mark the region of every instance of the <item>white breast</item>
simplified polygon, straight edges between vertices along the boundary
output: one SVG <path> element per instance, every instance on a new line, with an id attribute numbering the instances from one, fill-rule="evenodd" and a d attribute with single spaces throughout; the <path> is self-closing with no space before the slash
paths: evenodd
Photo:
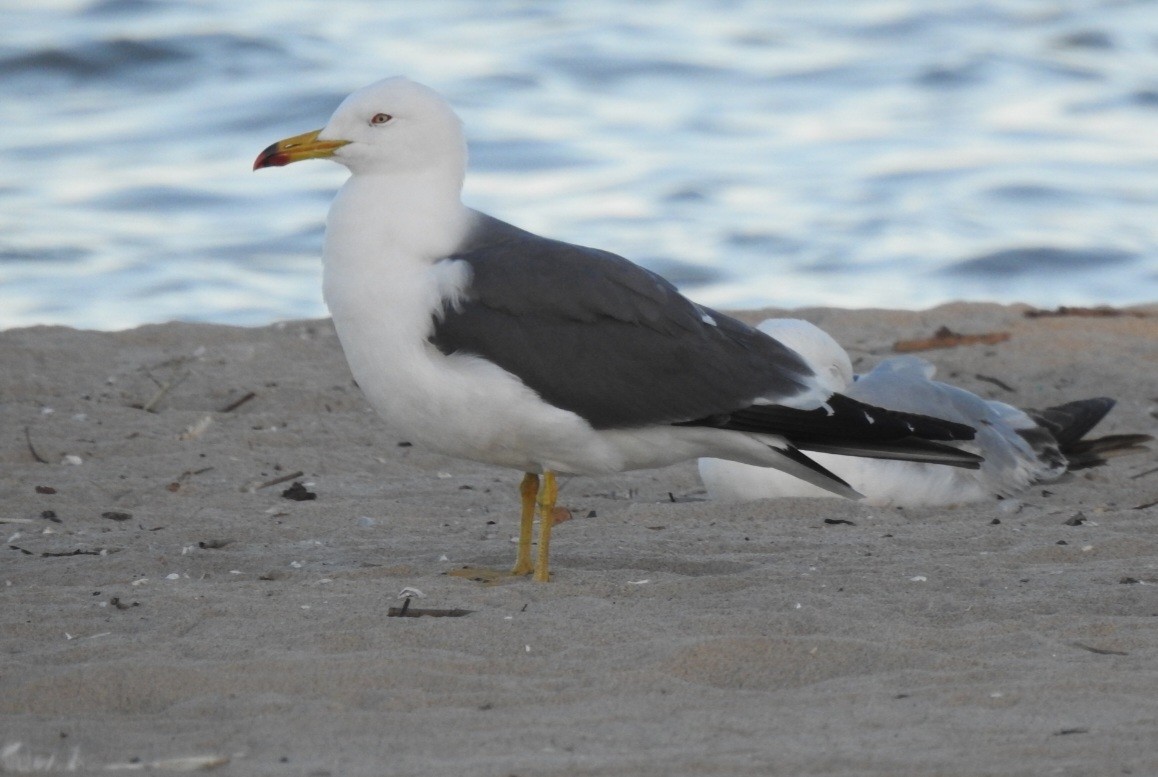
<path id="1" fill-rule="evenodd" d="M 395 202 L 394 188 L 384 191 L 373 181 L 355 177 L 346 183 L 330 211 L 324 255 L 324 295 L 353 375 L 370 403 L 389 425 L 409 441 L 452 455 L 531 471 L 559 465 L 571 449 L 589 444 L 594 432 L 580 417 L 541 402 L 521 381 L 488 361 L 468 355 L 444 355 L 429 343 L 435 312 L 462 293 L 470 279 L 467 263 L 436 260 L 455 251 L 478 215 L 456 202 L 438 212 L 415 212 L 412 203 Z M 382 217 L 390 213 L 409 213 L 405 218 Z"/>

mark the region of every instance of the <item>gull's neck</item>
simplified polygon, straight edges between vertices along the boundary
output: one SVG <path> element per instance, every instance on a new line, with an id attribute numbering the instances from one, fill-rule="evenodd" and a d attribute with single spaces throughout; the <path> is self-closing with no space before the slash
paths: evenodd
<path id="1" fill-rule="evenodd" d="M 327 220 L 325 259 L 327 267 L 352 261 L 371 263 L 357 269 L 365 271 L 386 260 L 429 263 L 453 253 L 466 237 L 473 222 L 473 212 L 461 203 L 462 172 L 458 164 L 401 173 L 352 175 L 342 187 L 332 205 Z"/>
<path id="2" fill-rule="evenodd" d="M 436 263 L 462 246 L 477 218 L 477 213 L 465 207 L 460 200 L 461 167 L 383 175 L 356 174 L 347 180 L 335 199 L 328 216 L 324 252 L 323 293 L 351 365 L 360 382 L 379 373 L 394 347 L 413 349 L 423 344 L 433 324 L 432 313 L 458 294 L 467 278 L 452 265 Z"/>

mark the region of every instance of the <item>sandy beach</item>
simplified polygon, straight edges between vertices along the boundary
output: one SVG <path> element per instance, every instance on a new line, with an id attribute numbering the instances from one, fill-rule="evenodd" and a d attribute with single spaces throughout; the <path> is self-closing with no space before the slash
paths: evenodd
<path id="1" fill-rule="evenodd" d="M 0 649 L 0 772 L 208 770 L 221 775 L 922 775 L 1158 775 L 1158 453 L 1154 448 L 1003 501 L 945 509 L 901 510 L 819 498 L 727 504 L 706 501 L 693 464 L 608 477 L 564 477 L 559 500 L 574 516 L 554 533 L 551 584 L 516 580 L 489 586 L 447 573 L 467 565 L 505 567 L 514 560 L 519 473 L 436 455 L 397 437 L 373 414 L 354 385 L 329 321 L 297 321 L 257 329 L 172 323 L 112 333 L 45 327 L 0 331 Z M 1096 433 L 1158 433 L 1158 304 L 1107 316 L 1027 317 L 1025 307 L 959 303 L 925 311 L 792 310 L 835 335 L 863 370 L 892 352 L 896 340 L 929 337 L 942 326 L 961 333 L 1010 333 L 1005 342 L 926 351 L 943 380 L 1024 408 L 1107 394 L 1120 402 Z M 410 608 L 470 611 L 445 617 L 388 617 L 410 587 Z M 752 322 L 781 310 L 744 314 Z"/>

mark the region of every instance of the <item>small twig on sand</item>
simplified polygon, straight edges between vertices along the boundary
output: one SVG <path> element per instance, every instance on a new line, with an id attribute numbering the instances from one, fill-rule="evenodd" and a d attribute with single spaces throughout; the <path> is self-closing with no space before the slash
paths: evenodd
<path id="1" fill-rule="evenodd" d="M 1010 393 L 1016 393 L 1016 389 L 1003 381 L 997 378 L 980 374 L 974 374 L 976 379 L 990 383 Z"/>
<path id="2" fill-rule="evenodd" d="M 387 617 L 421 617 L 425 616 L 434 617 L 462 617 L 471 614 L 473 610 L 458 609 L 414 608 L 405 604 L 401 607 L 392 607 L 388 609 Z"/>
<path id="3" fill-rule="evenodd" d="M 296 472 L 264 482 L 254 484 L 245 486 L 242 490 L 248 492 L 252 492 L 280 484 L 304 476 L 304 471 L 294 471 Z"/>
<path id="4" fill-rule="evenodd" d="M 31 439 L 30 428 L 29 426 L 25 426 L 24 430 L 27 444 L 27 446 L 34 459 L 39 463 L 47 464 L 50 463 L 38 453 L 33 444 Z"/>
<path id="5" fill-rule="evenodd" d="M 145 771 L 182 772 L 207 771 L 229 764 L 231 759 L 227 756 L 208 755 L 206 756 L 193 756 L 168 758 L 147 762 L 136 761 L 121 763 L 111 763 L 104 766 L 104 771 Z"/>
<path id="6" fill-rule="evenodd" d="M 155 407 L 170 391 L 181 383 L 190 376 L 191 372 L 186 372 L 179 377 L 166 382 L 160 385 L 157 391 L 151 399 L 140 408 L 147 412 L 156 412 Z"/>
<path id="7" fill-rule="evenodd" d="M 255 398 L 256 394 L 252 390 L 238 399 L 232 402 L 220 410 L 221 413 L 228 413 L 235 410 L 247 402 Z"/>
<path id="8" fill-rule="evenodd" d="M 1100 655 L 1114 655 L 1125 656 L 1130 654 L 1126 652 L 1109 649 L 1099 648 L 1078 642 L 1071 642 L 1072 646 L 1081 649 Z"/>
<path id="9" fill-rule="evenodd" d="M 187 470 L 182 473 L 174 480 L 167 484 L 166 489 L 171 492 L 178 492 L 188 480 L 194 476 L 199 475 L 214 469 L 212 465 L 193 471 Z"/>

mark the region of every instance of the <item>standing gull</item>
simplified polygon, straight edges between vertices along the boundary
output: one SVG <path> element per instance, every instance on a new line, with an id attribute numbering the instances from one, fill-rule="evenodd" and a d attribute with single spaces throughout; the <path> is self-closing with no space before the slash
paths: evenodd
<path id="1" fill-rule="evenodd" d="M 324 250 L 324 296 L 353 375 L 375 410 L 407 439 L 450 455 L 525 471 L 517 560 L 512 572 L 546 582 L 557 472 L 595 474 L 655 467 L 708 456 L 779 469 L 844 497 L 860 495 L 801 451 L 822 451 L 977 467 L 977 456 L 932 441 L 972 438 L 974 430 L 966 425 L 884 410 L 833 393 L 795 352 L 755 329 L 684 298 L 666 280 L 611 253 L 539 237 L 464 206 L 460 198 L 468 154 L 461 123 L 447 102 L 428 88 L 398 76 L 378 82 L 347 96 L 324 128 L 275 143 L 258 155 L 254 170 L 314 158 L 330 158 L 351 170 L 329 211 Z M 530 560 L 535 504 L 541 520 L 536 559 Z"/>
<path id="2" fill-rule="evenodd" d="M 1034 484 L 1056 480 L 1068 471 L 1104 464 L 1105 457 L 1138 451 L 1149 435 L 1129 434 L 1090 439 L 1084 437 L 1111 409 L 1115 401 L 1104 397 L 1079 400 L 1039 411 L 1018 409 L 1002 402 L 987 400 L 963 389 L 933 380 L 934 366 L 915 355 L 886 359 L 865 375 L 855 376 L 848 354 L 832 337 L 807 321 L 792 319 L 767 319 L 757 328 L 795 350 L 824 381 L 829 389 L 874 405 L 968 424 L 979 430 L 974 440 L 959 444 L 985 458 L 978 469 L 966 470 L 912 462 L 872 460 L 824 453 L 815 454 L 816 460 L 855 488 L 871 503 L 881 506 L 946 506 L 1012 496 Z M 732 500 L 831 495 L 802 481 L 770 470 L 717 459 L 700 459 L 700 475 L 712 498 Z"/>

